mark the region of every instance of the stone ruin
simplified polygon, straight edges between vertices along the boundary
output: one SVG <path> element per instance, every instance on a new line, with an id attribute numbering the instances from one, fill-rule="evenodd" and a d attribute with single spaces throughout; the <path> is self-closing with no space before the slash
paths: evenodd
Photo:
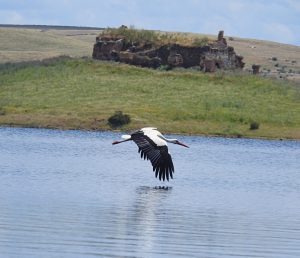
<path id="1" fill-rule="evenodd" d="M 244 67 L 243 57 L 236 54 L 233 47 L 227 45 L 226 39 L 224 37 L 224 32 L 220 31 L 217 40 L 204 46 L 185 46 L 177 44 L 168 44 L 157 47 L 150 43 L 144 43 L 138 42 L 128 43 L 123 36 L 105 36 L 97 37 L 93 50 L 93 58 L 101 60 L 111 60 L 138 66 L 153 68 L 155 69 L 161 66 L 166 66 L 170 69 L 177 67 L 189 68 L 190 67 L 199 67 L 206 72 L 214 72 L 218 69 L 230 70 L 241 69 Z"/>

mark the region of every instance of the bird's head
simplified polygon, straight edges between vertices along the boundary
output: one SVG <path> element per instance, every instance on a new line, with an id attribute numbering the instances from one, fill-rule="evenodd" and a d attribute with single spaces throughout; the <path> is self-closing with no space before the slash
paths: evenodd
<path id="1" fill-rule="evenodd" d="M 190 147 L 181 142 L 176 139 L 172 139 L 171 143 L 172 141 L 172 143 L 180 145 L 184 147 L 188 148 Z"/>

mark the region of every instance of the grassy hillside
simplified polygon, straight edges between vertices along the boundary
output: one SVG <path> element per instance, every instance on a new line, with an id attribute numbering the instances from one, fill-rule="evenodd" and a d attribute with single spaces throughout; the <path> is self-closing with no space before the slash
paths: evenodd
<path id="1" fill-rule="evenodd" d="M 300 88 L 296 85 L 272 81 L 258 77 L 247 75 L 204 74 L 190 70 L 181 70 L 166 72 L 139 68 L 122 64 L 95 61 L 88 59 L 59 60 L 46 64 L 25 65 L 18 67 L 11 65 L 2 66 L 0 70 L 0 124 L 57 128 L 96 129 L 108 129 L 107 120 L 115 111 L 120 110 L 130 115 L 133 121 L 123 130 L 145 126 L 157 126 L 163 131 L 181 133 L 224 135 L 234 136 L 295 138 L 300 139 Z M 252 121 L 259 123 L 259 130 L 249 130 Z"/>
<path id="2" fill-rule="evenodd" d="M 38 60 L 63 55 L 67 55 L 76 57 L 87 56 L 92 56 L 93 44 L 95 41 L 95 37 L 99 34 L 99 30 L 69 29 L 50 29 L 14 28 L 0 27 L 0 63 L 25 61 L 34 60 Z"/>

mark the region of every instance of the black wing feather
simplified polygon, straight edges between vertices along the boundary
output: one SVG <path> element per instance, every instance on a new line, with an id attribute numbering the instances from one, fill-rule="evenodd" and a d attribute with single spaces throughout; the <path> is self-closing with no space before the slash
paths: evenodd
<path id="1" fill-rule="evenodd" d="M 171 156 L 168 152 L 168 146 L 158 146 L 146 135 L 145 135 L 143 131 L 135 131 L 131 136 L 132 140 L 137 144 L 138 148 L 138 152 L 141 153 L 141 158 L 145 159 L 150 160 L 153 167 L 153 171 L 155 172 L 155 176 L 164 181 L 167 180 L 169 181 L 169 177 L 173 179 L 174 168 Z"/>

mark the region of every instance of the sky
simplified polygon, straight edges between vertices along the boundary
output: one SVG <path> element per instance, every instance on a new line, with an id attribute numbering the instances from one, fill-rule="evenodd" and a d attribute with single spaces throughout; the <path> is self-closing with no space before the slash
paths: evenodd
<path id="1" fill-rule="evenodd" d="M 111 0 L 10 0 L 0 0 L 0 24 L 68 25 L 75 26 L 110 27 L 118 27 L 123 24 L 128 26 L 132 25 L 137 28 L 170 31 L 202 33 L 216 35 L 219 30 L 224 30 L 227 36 L 267 40 L 296 45 L 300 46 L 300 0 L 217 0 L 211 1 L 205 0 Z"/>

